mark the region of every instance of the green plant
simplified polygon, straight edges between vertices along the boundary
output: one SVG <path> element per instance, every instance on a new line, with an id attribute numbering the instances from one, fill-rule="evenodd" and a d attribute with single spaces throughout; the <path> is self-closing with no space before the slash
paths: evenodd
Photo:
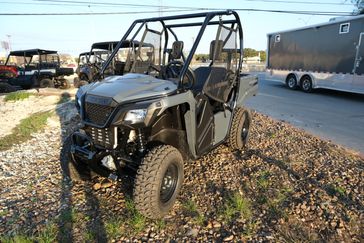
<path id="1" fill-rule="evenodd" d="M 144 230 L 144 229 L 146 225 L 146 218 L 141 214 L 138 211 L 135 207 L 135 205 L 133 201 L 131 199 L 127 198 L 125 202 L 126 208 L 128 212 L 128 217 L 126 222 L 133 230 L 136 234 L 137 234 Z"/>
<path id="2" fill-rule="evenodd" d="M 225 203 L 222 210 L 220 211 L 220 215 L 225 221 L 230 222 L 235 218 L 240 217 L 242 217 L 247 220 L 250 220 L 252 216 L 251 205 L 250 201 L 246 198 L 238 193 L 234 193 L 233 195 L 228 197 L 228 199 Z"/>
<path id="3" fill-rule="evenodd" d="M 109 238 L 114 239 L 121 236 L 123 231 L 122 229 L 123 225 L 123 221 L 121 217 L 113 217 L 106 222 L 105 223 L 105 229 L 107 234 Z"/>
<path id="4" fill-rule="evenodd" d="M 56 242 L 57 238 L 57 232 L 58 234 L 57 225 L 52 222 L 50 224 L 49 222 L 41 232 L 37 235 L 36 240 L 40 243 L 49 243 Z"/>
<path id="5" fill-rule="evenodd" d="M 95 232 L 91 231 L 87 231 L 84 233 L 84 237 L 83 237 L 85 242 L 94 242 L 96 237 L 95 234 Z"/>
<path id="6" fill-rule="evenodd" d="M 157 230 L 159 231 L 165 228 L 166 226 L 166 222 L 162 219 L 158 219 L 160 220 L 157 220 L 154 222 Z"/>
<path id="7" fill-rule="evenodd" d="M 19 234 L 20 235 L 11 236 L 13 237 L 7 236 L 1 236 L 0 238 L 0 242 L 5 243 L 33 243 L 34 241 L 34 239 L 25 235 Z"/>
<path id="8" fill-rule="evenodd" d="M 263 171 L 261 171 L 257 178 L 257 184 L 260 189 L 264 190 L 268 189 L 269 185 L 269 182 L 270 172 L 265 170 Z"/>
<path id="9" fill-rule="evenodd" d="M 187 200 L 183 205 L 183 209 L 184 213 L 192 217 L 195 224 L 202 225 L 205 223 L 205 216 L 199 210 L 196 203 L 195 202 L 191 200 Z"/>
<path id="10" fill-rule="evenodd" d="M 12 133 L 0 139 L 0 151 L 2 151 L 6 150 L 10 148 L 15 144 L 18 144 L 26 141 L 30 139 L 32 134 L 39 131 L 44 128 L 47 122 L 47 120 L 52 114 L 52 112 L 48 111 L 46 112 L 41 112 L 33 114 L 30 116 L 20 121 L 20 125 L 19 123 L 12 131 Z"/>
<path id="11" fill-rule="evenodd" d="M 62 104 L 71 100 L 71 97 L 69 93 L 63 93 L 60 98 L 58 102 L 56 103 L 58 104 Z"/>
<path id="12" fill-rule="evenodd" d="M 26 99 L 33 95 L 33 94 L 27 92 L 19 91 L 17 92 L 13 92 L 6 95 L 4 99 L 5 102 L 12 101 L 17 101 Z"/>

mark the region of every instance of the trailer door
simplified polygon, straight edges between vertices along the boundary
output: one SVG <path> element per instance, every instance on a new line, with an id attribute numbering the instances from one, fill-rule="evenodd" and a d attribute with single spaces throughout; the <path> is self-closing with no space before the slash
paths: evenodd
<path id="1" fill-rule="evenodd" d="M 361 32 L 359 38 L 358 44 L 356 47 L 356 54 L 353 71 L 354 71 L 354 77 L 352 87 L 352 91 L 360 93 L 364 93 L 364 32 Z"/>

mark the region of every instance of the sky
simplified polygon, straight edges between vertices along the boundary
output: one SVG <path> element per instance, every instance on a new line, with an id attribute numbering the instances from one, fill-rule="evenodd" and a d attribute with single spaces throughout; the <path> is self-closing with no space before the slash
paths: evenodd
<path id="1" fill-rule="evenodd" d="M 135 19 L 158 16 L 161 14 L 165 16 L 186 13 L 190 12 L 168 12 L 172 9 L 165 8 L 163 13 L 158 13 L 159 8 L 145 7 L 136 7 L 115 5 L 111 3 L 156 5 L 165 7 L 170 6 L 233 9 L 239 8 L 305 11 L 336 12 L 352 12 L 354 7 L 349 0 L 260 0 L 188 0 L 180 1 L 164 0 L 124 1 L 110 0 L 71 0 L 72 4 L 65 0 L 0 0 L 0 14 L 9 13 L 86 13 L 109 12 L 126 12 L 157 11 L 153 13 L 122 14 L 114 15 L 59 16 L 50 15 L 46 16 L 8 16 L 0 15 L 0 41 L 10 41 L 12 50 L 36 48 L 57 50 L 61 53 L 66 53 L 76 56 L 81 52 L 90 50 L 91 44 L 98 41 L 120 40 L 127 29 Z M 326 22 L 334 16 L 323 16 L 274 13 L 245 11 L 238 11 L 242 23 L 244 34 L 244 46 L 258 50 L 266 50 L 267 33 L 296 28 Z M 4 50 L 0 47 L 0 53 L 4 54 Z M 104 5 L 94 3 L 104 3 Z"/>

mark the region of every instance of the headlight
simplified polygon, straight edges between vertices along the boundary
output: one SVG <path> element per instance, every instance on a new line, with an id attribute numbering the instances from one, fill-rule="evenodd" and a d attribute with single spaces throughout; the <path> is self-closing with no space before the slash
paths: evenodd
<path id="1" fill-rule="evenodd" d="M 124 119 L 124 121 L 130 121 L 134 123 L 145 121 L 144 120 L 147 114 L 147 109 L 135 109 L 137 110 L 132 110 L 128 111 Z"/>
<path id="2" fill-rule="evenodd" d="M 81 104 L 81 99 L 78 99 L 77 97 L 77 102 L 79 107 L 81 108 L 82 102 Z"/>

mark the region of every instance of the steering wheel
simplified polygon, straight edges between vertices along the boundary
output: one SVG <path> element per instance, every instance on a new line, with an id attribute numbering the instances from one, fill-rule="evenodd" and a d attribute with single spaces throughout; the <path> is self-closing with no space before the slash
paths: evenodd
<path id="1" fill-rule="evenodd" d="M 174 78 L 178 78 L 181 72 L 184 65 L 185 64 L 181 61 L 170 61 L 166 66 L 164 72 L 163 78 L 167 79 Z M 189 89 L 193 87 L 196 81 L 195 75 L 193 70 L 192 69 L 188 67 L 187 71 L 183 80 L 182 81 L 182 87 Z"/>

